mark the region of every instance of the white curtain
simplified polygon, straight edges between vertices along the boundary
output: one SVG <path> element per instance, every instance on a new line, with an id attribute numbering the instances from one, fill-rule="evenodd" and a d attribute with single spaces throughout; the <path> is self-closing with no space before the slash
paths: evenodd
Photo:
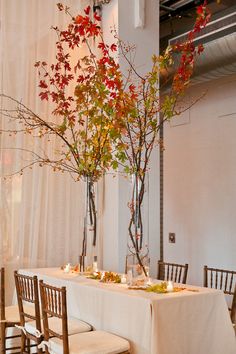
<path id="1" fill-rule="evenodd" d="M 1 170 L 0 193 L 0 263 L 6 267 L 8 274 L 12 278 L 12 270 L 24 267 L 34 267 L 59 266 L 67 262 L 76 263 L 81 249 L 84 207 L 84 188 L 83 183 L 74 182 L 69 175 L 54 172 L 48 167 L 35 167 L 31 170 L 25 171 L 22 176 L 16 175 L 12 178 L 4 180 L 3 176 L 18 170 L 26 161 L 21 152 L 23 151 L 11 149 L 15 147 L 34 149 L 37 139 L 30 139 L 25 136 L 18 136 L 0 135 L 0 166 Z M 62 12 L 58 11 L 56 5 L 59 0 L 0 0 L 1 42 L 1 83 L 0 92 L 11 96 L 21 101 L 35 112 L 46 117 L 51 113 L 50 105 L 39 101 L 37 85 L 37 72 L 34 67 L 34 63 L 39 60 L 44 60 L 49 63 L 55 62 L 55 45 L 56 37 L 55 32 L 49 28 L 53 25 L 62 28 L 68 23 L 69 17 Z M 71 13 L 76 14 L 93 1 L 83 0 L 70 0 L 61 2 L 71 7 Z M 44 147 L 47 151 L 56 147 L 51 142 Z M 6 127 L 6 121 L 1 117 L 1 128 Z M 100 241 L 100 254 L 98 258 L 102 259 Z M 12 281 L 7 284 L 10 292 L 9 284 L 13 285 Z"/>

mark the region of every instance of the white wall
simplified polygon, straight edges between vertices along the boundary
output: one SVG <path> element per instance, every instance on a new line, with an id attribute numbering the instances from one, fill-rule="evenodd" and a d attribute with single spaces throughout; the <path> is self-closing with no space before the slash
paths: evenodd
<path id="1" fill-rule="evenodd" d="M 191 88 L 191 93 L 195 98 L 201 96 L 205 90 L 206 96 L 196 104 L 181 117 L 175 118 L 173 122 L 165 126 L 164 179 L 164 257 L 166 261 L 189 263 L 189 274 L 188 283 L 203 284 L 203 265 L 236 270 L 236 150 L 236 75 Z M 168 232 L 176 232 L 176 244 L 168 243 Z"/>
<path id="2" fill-rule="evenodd" d="M 151 58 L 153 53 L 158 53 L 159 45 L 159 28 L 158 1 L 154 0 L 146 0 L 145 23 L 145 28 L 134 28 L 134 8 L 136 0 L 113 0 L 109 5 L 103 6 L 103 17 L 104 21 L 103 26 L 106 39 L 110 39 L 109 28 L 115 25 L 118 32 L 119 38 L 136 45 L 137 48 L 135 60 L 136 66 L 141 73 L 145 73 L 151 67 Z M 104 228 L 104 246 L 103 251 L 104 261 L 103 265 L 105 269 L 110 269 L 116 271 L 124 271 L 125 259 L 127 251 L 128 223 L 129 219 L 129 210 L 127 206 L 128 198 L 130 192 L 128 181 L 119 175 L 115 179 L 111 176 L 106 176 L 105 193 Z M 154 150 L 152 158 L 150 177 L 150 193 L 149 208 L 150 212 L 149 233 L 149 244 L 150 250 L 152 274 L 156 274 L 156 262 L 159 256 L 159 187 L 158 152 Z M 123 61 L 120 62 L 124 69 Z"/>

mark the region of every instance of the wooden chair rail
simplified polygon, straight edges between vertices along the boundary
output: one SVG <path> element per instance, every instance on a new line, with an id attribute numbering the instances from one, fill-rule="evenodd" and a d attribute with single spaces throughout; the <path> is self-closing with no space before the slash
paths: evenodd
<path id="1" fill-rule="evenodd" d="M 38 334 L 42 332 L 41 326 L 40 305 L 39 300 L 38 285 L 38 281 L 37 276 L 30 277 L 26 275 L 20 274 L 16 271 L 14 273 L 16 289 L 19 310 L 20 318 L 20 325 L 24 328 L 28 318 L 35 321 L 35 331 L 37 330 Z M 21 351 L 24 353 L 26 350 L 26 341 L 32 340 L 36 345 L 40 344 L 42 340 L 42 336 L 35 335 L 31 333 L 25 332 L 27 333 L 22 333 L 21 347 Z M 32 306 L 29 306 L 27 311 L 27 306 L 25 306 L 27 302 L 33 304 L 34 314 L 27 312 L 32 309 Z M 42 354 L 42 350 L 37 347 L 38 354 Z"/>
<path id="2" fill-rule="evenodd" d="M 236 271 L 209 267 L 205 265 L 204 268 L 204 286 L 213 288 L 223 290 L 225 294 L 232 295 L 234 294 L 234 288 L 236 281 Z"/>
<path id="3" fill-rule="evenodd" d="M 18 279 L 19 295 L 22 299 L 24 301 L 31 302 L 29 303 L 34 303 L 35 301 L 34 282 L 34 278 L 28 276 L 24 276 L 24 277 L 19 276 Z"/>
<path id="4" fill-rule="evenodd" d="M 209 267 L 206 264 L 203 269 L 204 273 L 204 286 L 216 289 L 223 290 L 224 294 L 232 296 L 232 302 L 229 308 L 231 320 L 234 325 L 236 325 L 236 271 L 232 270 Z"/>
<path id="5" fill-rule="evenodd" d="M 231 311 L 231 320 L 235 327 L 235 333 L 236 331 L 236 284 L 235 286 L 234 293 L 232 302 Z"/>
<path id="6" fill-rule="evenodd" d="M 2 266 L 2 268 L 0 268 L 0 321 L 1 319 L 0 326 L 0 338 L 1 336 L 0 345 L 0 350 L 1 354 L 5 354 L 7 351 L 11 350 L 17 350 L 22 349 L 18 346 L 6 347 L 6 342 L 9 338 L 10 339 L 20 338 L 20 335 L 15 335 L 7 336 L 6 334 L 7 328 L 12 328 L 16 326 L 14 325 L 19 325 L 20 323 L 19 321 L 15 322 L 9 321 L 6 318 L 6 313 L 5 308 L 6 310 L 5 303 L 5 270 Z"/>
<path id="7" fill-rule="evenodd" d="M 55 317 L 62 318 L 62 307 L 66 305 L 64 302 L 63 296 L 62 294 L 66 291 L 66 287 L 58 288 L 48 285 L 47 286 L 42 285 L 40 289 L 43 289 L 39 291 L 41 291 L 43 296 L 45 308 L 44 309 L 45 313 Z"/>
<path id="8" fill-rule="evenodd" d="M 158 260 L 157 279 L 164 280 L 170 280 L 178 283 L 182 283 L 185 284 L 187 280 L 188 266 L 188 264 L 182 264 L 159 261 Z"/>

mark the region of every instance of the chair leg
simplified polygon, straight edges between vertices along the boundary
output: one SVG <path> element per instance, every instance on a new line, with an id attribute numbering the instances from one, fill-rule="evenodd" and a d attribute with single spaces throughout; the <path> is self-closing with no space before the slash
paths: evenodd
<path id="1" fill-rule="evenodd" d="M 24 334 L 23 332 L 21 335 L 21 351 L 20 349 L 21 353 L 25 353 L 28 352 L 28 348 L 26 348 L 26 336 Z"/>
<path id="2" fill-rule="evenodd" d="M 2 322 L 0 326 L 1 327 L 0 332 L 0 338 L 1 338 L 0 342 L 1 354 L 5 354 L 6 352 L 6 342 L 5 338 L 6 334 L 6 328 L 4 323 Z"/>
<path id="3" fill-rule="evenodd" d="M 31 350 L 30 347 L 31 349 L 30 345 L 31 347 L 30 340 L 29 338 L 26 338 L 26 348 L 27 346 L 26 351 L 28 353 L 32 352 L 31 351 Z"/>
<path id="4" fill-rule="evenodd" d="M 42 349 L 37 348 L 37 353 L 39 354 L 43 354 L 43 353 Z"/>
<path id="5" fill-rule="evenodd" d="M 38 338 L 36 343 L 37 347 L 37 354 L 43 354 L 43 350 L 38 348 L 38 346 L 41 342 L 41 340 L 42 339 Z"/>

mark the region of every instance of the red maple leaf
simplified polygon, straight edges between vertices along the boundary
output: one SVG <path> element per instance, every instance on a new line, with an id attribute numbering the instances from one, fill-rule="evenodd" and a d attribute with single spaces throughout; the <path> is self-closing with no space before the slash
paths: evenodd
<path id="1" fill-rule="evenodd" d="M 98 48 L 102 50 L 106 49 L 106 47 L 104 43 L 102 42 L 101 41 L 98 45 Z"/>
<path id="2" fill-rule="evenodd" d="M 95 24 L 94 23 L 90 23 L 90 26 L 87 26 L 87 30 L 86 31 L 91 37 L 93 36 L 97 36 L 99 32 L 100 27 L 99 27 Z"/>
<path id="3" fill-rule="evenodd" d="M 75 19 L 75 23 L 78 24 L 82 24 L 84 21 L 84 16 L 80 15 L 78 15 Z"/>
<path id="4" fill-rule="evenodd" d="M 98 15 L 96 11 L 94 13 L 94 19 L 97 21 L 101 21 L 101 17 Z"/>
<path id="5" fill-rule="evenodd" d="M 88 7 L 84 9 L 85 14 L 88 15 L 89 15 L 91 8 L 89 5 Z"/>
<path id="6" fill-rule="evenodd" d="M 204 12 L 204 7 L 205 6 L 201 5 L 197 7 L 196 12 L 198 15 L 202 15 Z"/>
<path id="7" fill-rule="evenodd" d="M 44 91 L 46 92 L 40 92 L 39 94 L 39 98 L 40 96 L 41 100 L 45 100 L 45 98 L 48 102 L 48 97 L 49 91 Z"/>
<path id="8" fill-rule="evenodd" d="M 201 44 L 199 44 L 197 50 L 198 54 L 202 53 L 204 50 L 204 46 Z"/>
<path id="9" fill-rule="evenodd" d="M 135 101 L 137 100 L 138 96 L 138 94 L 134 93 L 131 94 L 131 99 Z"/>
<path id="10" fill-rule="evenodd" d="M 113 89 L 115 86 L 115 82 L 112 80 L 108 80 L 107 78 L 106 83 L 107 87 Z"/>
<path id="11" fill-rule="evenodd" d="M 48 88 L 48 86 L 44 80 L 40 80 L 39 85 L 37 85 L 41 88 L 46 88 L 44 89 Z"/>
<path id="12" fill-rule="evenodd" d="M 135 87 L 132 83 L 130 86 L 129 84 L 129 88 L 130 92 L 134 93 L 135 89 Z"/>
<path id="13" fill-rule="evenodd" d="M 59 95 L 55 92 L 51 92 L 51 95 L 53 102 L 57 102 L 58 101 L 58 97 Z"/>
<path id="14" fill-rule="evenodd" d="M 112 92 L 111 94 L 110 92 L 110 97 L 115 99 L 117 96 L 118 95 L 114 92 Z M 111 100 L 111 102 L 112 102 L 112 101 Z"/>
<path id="15" fill-rule="evenodd" d="M 113 43 L 110 47 L 111 51 L 114 51 L 112 52 L 117 51 L 117 45 Z"/>
<path id="16" fill-rule="evenodd" d="M 77 82 L 81 82 L 80 83 L 84 82 L 85 79 L 83 75 L 79 75 L 77 79 Z"/>

